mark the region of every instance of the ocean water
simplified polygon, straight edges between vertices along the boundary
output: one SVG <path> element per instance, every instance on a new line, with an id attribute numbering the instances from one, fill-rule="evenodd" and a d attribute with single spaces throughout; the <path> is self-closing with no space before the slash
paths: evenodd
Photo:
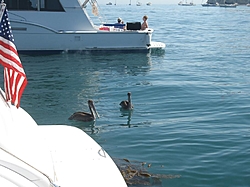
<path id="1" fill-rule="evenodd" d="M 39 125 L 52 124 L 63 124 L 75 126 L 86 132 L 94 139 L 114 158 L 125 158 L 131 161 L 147 163 L 146 168 L 149 173 L 174 176 L 167 178 L 162 178 L 156 184 L 152 182 L 151 186 L 176 187 L 245 187 L 250 186 L 250 46 L 249 38 L 250 27 L 250 7 L 240 6 L 232 9 L 205 7 L 198 5 L 191 7 L 185 7 L 174 5 L 131 6 L 118 4 L 117 6 L 100 6 L 103 12 L 111 23 L 116 22 L 117 17 L 121 17 L 125 22 L 136 21 L 142 21 L 142 15 L 149 15 L 148 24 L 154 29 L 153 40 L 163 42 L 167 45 L 164 51 L 148 53 L 105 53 L 95 54 L 87 53 L 63 54 L 47 56 L 20 56 L 28 78 L 28 84 L 21 100 L 21 106 L 30 113 Z M 88 111 L 87 99 L 93 99 L 100 118 L 94 123 L 86 123 L 69 121 L 68 116 L 77 111 Z M 127 92 L 131 92 L 134 109 L 132 113 L 125 113 L 120 111 L 119 103 L 127 98 Z"/>

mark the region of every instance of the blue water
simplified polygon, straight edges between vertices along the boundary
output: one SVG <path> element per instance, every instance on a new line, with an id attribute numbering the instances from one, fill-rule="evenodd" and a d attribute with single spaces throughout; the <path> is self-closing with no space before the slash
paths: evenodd
<path id="1" fill-rule="evenodd" d="M 30 113 L 39 125 L 50 124 L 63 124 L 75 126 L 83 130 L 93 138 L 114 158 L 126 158 L 132 161 L 145 162 L 152 165 L 147 170 L 153 174 L 167 174 L 180 176 L 172 179 L 162 179 L 160 183 L 154 186 L 187 187 L 191 186 L 202 187 L 245 187 L 250 186 L 250 52 L 249 34 L 250 30 L 250 8 L 241 6 L 234 9 L 216 8 L 206 8 L 199 5 L 192 7 L 184 7 L 176 5 L 154 5 L 138 7 L 125 5 L 109 6 L 100 6 L 111 23 L 116 22 L 117 17 L 121 17 L 125 22 L 136 21 L 141 21 L 144 14 L 148 15 L 149 26 L 154 29 L 153 41 L 165 42 L 167 48 L 163 51 L 145 54 L 108 54 L 64 54 L 48 56 L 20 56 L 28 78 L 29 83 L 23 95 L 21 106 Z M 69 121 L 67 118 L 75 111 L 88 111 L 87 99 L 93 99 L 100 117 L 94 124 Z M 130 90 L 135 110 L 131 113 L 124 113 L 120 111 L 119 105 L 120 101 L 125 100 Z"/>

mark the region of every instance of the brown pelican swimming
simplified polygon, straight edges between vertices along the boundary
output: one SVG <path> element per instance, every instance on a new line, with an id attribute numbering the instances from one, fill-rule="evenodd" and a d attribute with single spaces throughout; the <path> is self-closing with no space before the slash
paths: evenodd
<path id="1" fill-rule="evenodd" d="M 91 113 L 83 112 L 76 112 L 69 117 L 68 119 L 71 120 L 83 121 L 85 122 L 94 121 L 96 118 L 97 116 L 99 119 L 99 115 L 96 110 L 94 104 L 92 100 L 88 100 L 88 105 Z"/>
<path id="2" fill-rule="evenodd" d="M 131 99 L 131 92 L 129 92 L 127 93 L 128 97 L 128 100 L 122 101 L 120 104 L 122 108 L 123 109 L 128 110 L 132 110 L 133 108 L 132 102 Z"/>

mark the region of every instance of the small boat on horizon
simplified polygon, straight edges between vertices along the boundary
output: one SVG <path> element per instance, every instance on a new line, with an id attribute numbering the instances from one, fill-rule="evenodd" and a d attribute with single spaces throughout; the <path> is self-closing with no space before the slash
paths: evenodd
<path id="1" fill-rule="evenodd" d="M 151 5 L 151 2 L 149 2 L 147 3 L 145 4 L 149 6 Z"/>
<path id="2" fill-rule="evenodd" d="M 107 5 L 112 5 L 112 2 L 108 2 L 108 3 L 105 4 Z"/>
<path id="3" fill-rule="evenodd" d="M 234 4 L 219 4 L 220 7 L 227 8 L 235 8 L 239 5 L 236 3 Z"/>
<path id="4" fill-rule="evenodd" d="M 225 0 L 224 1 L 224 3 L 218 5 L 221 7 L 226 8 L 235 8 L 239 5 L 236 3 L 228 2 Z"/>
<path id="5" fill-rule="evenodd" d="M 192 2 L 189 2 L 189 4 L 186 0 L 185 2 L 181 1 L 178 3 L 178 5 L 183 6 L 194 6 L 196 5 Z"/>
<path id="6" fill-rule="evenodd" d="M 250 7 L 250 0 L 247 1 L 249 2 L 245 5 L 248 7 Z"/>
<path id="7" fill-rule="evenodd" d="M 204 3 L 200 4 L 204 7 L 219 7 L 219 3 L 215 0 L 207 0 L 206 3 Z"/>
<path id="8" fill-rule="evenodd" d="M 141 6 L 142 5 L 141 2 L 137 1 L 136 6 Z"/>

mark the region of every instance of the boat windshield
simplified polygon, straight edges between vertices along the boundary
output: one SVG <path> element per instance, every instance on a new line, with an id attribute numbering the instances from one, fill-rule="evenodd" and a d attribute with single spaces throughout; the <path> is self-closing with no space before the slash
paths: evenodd
<path id="1" fill-rule="evenodd" d="M 26 10 L 43 11 L 64 11 L 64 10 L 59 0 L 5 0 L 5 2 L 7 6 L 8 10 Z"/>

